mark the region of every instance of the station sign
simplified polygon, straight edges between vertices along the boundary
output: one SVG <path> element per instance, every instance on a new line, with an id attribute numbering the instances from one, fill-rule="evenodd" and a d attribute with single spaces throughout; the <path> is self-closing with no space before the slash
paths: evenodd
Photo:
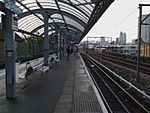
<path id="1" fill-rule="evenodd" d="M 18 30 L 18 17 L 14 15 L 13 14 L 12 23 L 12 29 L 16 31 Z"/>

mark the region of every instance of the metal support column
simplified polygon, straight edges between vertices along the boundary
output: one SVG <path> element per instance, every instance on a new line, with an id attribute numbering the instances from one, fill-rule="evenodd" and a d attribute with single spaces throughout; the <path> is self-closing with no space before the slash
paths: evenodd
<path id="1" fill-rule="evenodd" d="M 143 6 L 148 7 L 150 7 L 150 4 L 139 4 L 139 17 L 138 30 L 138 49 L 137 62 L 137 76 L 136 81 L 139 82 L 140 74 L 140 60 L 141 46 L 141 25 L 150 25 L 149 23 L 144 23 L 144 22 L 150 15 L 149 13 L 145 18 L 142 18 L 142 8 Z"/>
<path id="2" fill-rule="evenodd" d="M 63 58 L 65 55 L 65 44 L 64 37 L 62 38 L 63 44 Z"/>
<path id="3" fill-rule="evenodd" d="M 15 36 L 14 32 L 12 28 L 12 23 L 13 15 L 11 11 L 7 10 L 6 9 L 5 16 L 5 26 L 4 30 L 5 46 L 5 58 L 6 64 L 5 62 L 6 74 L 6 98 L 7 98 L 11 99 L 16 97 L 16 82 L 15 67 L 15 46 L 14 48 L 15 40 Z"/>
<path id="4" fill-rule="evenodd" d="M 58 36 L 58 46 L 59 58 L 61 61 L 61 39 L 60 34 L 56 36 Z M 58 32 L 57 31 L 57 33 L 58 33 Z"/>
<path id="5" fill-rule="evenodd" d="M 136 81 L 139 82 L 140 70 L 140 60 L 141 46 L 141 26 L 142 12 L 142 7 L 140 4 L 139 9 L 139 16 L 138 29 L 138 49 L 137 62 L 137 76 Z"/>
<path id="6" fill-rule="evenodd" d="M 45 13 L 44 18 L 44 46 L 43 44 L 44 48 L 44 66 L 48 66 L 48 62 L 49 50 L 49 40 L 48 31 L 48 27 L 49 23 L 48 25 L 48 19 L 49 19 L 47 15 Z"/>
<path id="7" fill-rule="evenodd" d="M 88 45 L 89 47 L 88 42 L 88 36 L 87 39 L 87 55 L 88 53 Z"/>

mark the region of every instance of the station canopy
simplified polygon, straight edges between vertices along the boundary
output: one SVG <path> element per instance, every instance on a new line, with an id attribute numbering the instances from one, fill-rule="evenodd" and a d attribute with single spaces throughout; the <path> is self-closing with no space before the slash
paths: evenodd
<path id="1" fill-rule="evenodd" d="M 59 34 L 63 37 L 69 37 L 71 41 L 78 43 L 80 42 L 93 26 L 102 15 L 104 13 L 114 0 L 15 0 L 16 5 L 20 8 L 22 9 L 23 13 L 19 14 L 18 15 L 18 27 L 20 32 L 25 33 L 40 35 L 44 37 L 44 19 L 46 15 L 49 19 L 49 36 L 60 33 Z"/>

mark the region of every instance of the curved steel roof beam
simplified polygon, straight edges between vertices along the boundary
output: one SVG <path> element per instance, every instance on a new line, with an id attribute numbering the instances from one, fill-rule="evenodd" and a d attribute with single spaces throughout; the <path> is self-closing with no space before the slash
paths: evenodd
<path id="1" fill-rule="evenodd" d="M 61 0 L 58 1 L 62 3 L 63 3 L 69 6 L 71 6 L 83 14 L 87 17 L 89 18 L 89 17 L 90 14 L 86 11 L 86 12 L 85 14 L 85 11 L 81 10 L 80 8 L 76 7 L 72 4 L 69 4 L 68 2 Z M 36 4 L 36 2 L 32 2 L 24 4 L 25 5 Z M 42 3 L 48 3 L 52 4 L 54 3 L 48 2 L 39 2 Z M 30 8 L 34 7 L 35 6 L 31 6 Z M 87 14 L 88 14 L 89 14 L 88 16 Z M 37 7 L 37 6 L 36 5 L 36 7 Z"/>
<path id="2" fill-rule="evenodd" d="M 81 37 L 80 38 L 80 42 L 83 38 L 89 31 L 98 20 L 103 14 L 111 4 L 111 3 L 115 1 L 113 0 L 101 0 L 97 3 L 96 4 L 96 5 L 94 9 L 88 22 Z"/>
<path id="3" fill-rule="evenodd" d="M 88 5 L 89 5 L 93 8 L 95 8 L 91 5 L 92 3 L 93 2 L 89 3 L 88 2 L 86 3 L 83 4 L 77 0 L 74 0 L 80 4 L 74 6 L 78 6 L 82 5 L 83 6 L 91 12 L 93 11 L 86 6 L 84 6 L 88 3 Z"/>
<path id="4" fill-rule="evenodd" d="M 79 17 L 85 20 L 88 20 L 89 16 L 87 18 L 85 15 L 81 14 L 78 12 L 74 10 L 73 10 L 69 7 L 63 6 L 65 5 L 60 5 L 61 9 L 66 10 L 71 13 L 74 14 L 74 15 Z M 69 9 L 69 10 L 68 11 L 68 9 Z"/>
<path id="5" fill-rule="evenodd" d="M 87 18 L 89 18 L 89 15 L 86 14 L 85 12 L 78 8 L 79 7 L 71 6 L 71 7 L 75 8 L 76 10 L 74 10 L 76 12 L 76 14 L 79 14 L 77 11 L 81 12 L 80 16 L 83 17 L 83 15 L 86 16 Z M 66 2 L 61 0 L 59 2 L 63 3 L 64 5 L 66 5 L 66 6 L 60 5 L 60 6 L 67 7 L 67 9 L 70 9 L 70 11 L 72 11 L 72 9 L 69 8 L 70 4 Z M 31 4 L 36 4 L 36 2 L 30 2 L 30 3 L 23 4 L 26 6 Z M 36 5 L 35 6 L 30 6 L 28 7 L 29 10 L 31 8 L 37 7 Z M 40 2 L 40 3 L 49 3 L 50 4 L 53 4 L 49 2 Z M 46 6 L 46 5 L 42 5 L 42 6 Z M 49 5 L 47 5 L 48 7 Z M 83 14 L 82 16 L 81 14 Z M 28 10 L 28 11 L 30 11 Z M 67 5 L 68 5 L 68 6 Z M 63 8 L 64 9 L 64 8 Z M 31 10 L 32 11 L 32 10 Z"/>
<path id="6" fill-rule="evenodd" d="M 80 8 L 76 7 L 77 8 L 81 11 L 85 11 L 83 12 L 87 15 L 89 15 L 91 14 L 86 10 L 81 7 Z M 73 5 L 73 3 L 69 0 L 68 0 L 71 6 L 75 7 L 75 5 Z M 88 16 L 88 17 L 89 17 L 90 16 Z"/>
<path id="7" fill-rule="evenodd" d="M 63 11 L 62 10 L 63 15 L 64 15 L 72 19 L 78 23 L 82 26 L 85 27 L 86 25 L 86 23 L 84 21 L 77 17 L 67 12 Z M 52 15 L 53 14 L 59 13 L 59 11 L 55 9 L 47 9 L 46 7 L 45 11 L 46 11 L 50 14 Z M 30 15 L 30 12 L 26 12 L 22 14 L 19 14 L 18 17 L 20 19 L 28 15 Z M 35 9 L 37 10 L 32 10 L 32 12 L 42 14 L 42 11 L 39 9 Z"/>
<path id="8" fill-rule="evenodd" d="M 36 32 L 40 29 L 44 27 L 44 23 L 43 25 L 39 26 L 35 29 L 31 31 L 31 33 L 35 33 Z M 78 31 L 78 32 L 82 32 L 82 31 L 74 26 L 68 24 L 68 27 L 70 27 Z M 58 22 L 56 23 L 60 26 L 63 26 L 65 24 Z M 48 23 L 52 25 L 54 24 L 52 23 Z"/>
<path id="9" fill-rule="evenodd" d="M 71 6 L 78 10 L 81 12 L 89 18 L 89 16 L 90 14 L 87 12 L 87 14 L 82 10 L 77 7 L 75 7 L 70 0 L 68 0 L 70 2 L 70 4 L 67 2 L 66 1 L 59 0 L 59 2 L 61 2 Z M 87 15 L 88 13 L 89 15 Z"/>
<path id="10" fill-rule="evenodd" d="M 42 21 L 43 21 L 43 19 L 39 17 L 39 16 L 34 13 L 27 7 L 18 0 L 15 1 L 17 2 L 27 10 L 29 10 L 27 11 L 34 15 Z"/>
<path id="11" fill-rule="evenodd" d="M 29 23 L 31 24 L 26 25 L 26 27 L 23 27 L 25 28 L 21 30 L 29 31 L 30 29 L 30 31 L 35 28 L 39 25 L 39 21 L 37 20 L 35 20 L 34 23 Z M 34 28 L 33 29 L 33 27 L 34 27 Z"/>
<path id="12" fill-rule="evenodd" d="M 66 7 L 62 5 L 60 6 L 63 6 L 63 8 L 60 9 L 63 9 L 65 11 L 66 10 L 70 13 L 75 15 L 75 16 L 80 18 L 82 20 L 88 21 L 89 16 L 87 17 L 82 16 L 84 15 L 78 14 L 79 13 L 75 11 L 71 11 L 73 10 L 68 7 Z M 27 8 L 33 8 L 38 6 L 31 6 Z M 45 6 L 50 6 L 48 5 L 42 5 Z M 33 10 L 39 9 L 37 8 Z M 44 8 L 43 7 L 43 9 L 44 9 Z M 68 11 L 68 9 L 69 9 L 69 10 Z"/>
<path id="13" fill-rule="evenodd" d="M 77 38 L 76 39 L 80 40 L 78 39 L 78 35 L 75 33 L 73 33 L 69 34 L 73 36 Z M 55 34 L 56 35 L 58 34 L 55 32 L 53 33 L 50 35 L 49 34 L 50 38 L 52 35 L 52 38 Z M 62 33 L 62 35 L 67 35 L 67 39 L 68 37 L 68 35 L 66 33 Z M 45 35 L 43 34 L 39 36 Z M 49 31 L 50 31 L 50 30 L 49 29 Z"/>
<path id="14" fill-rule="evenodd" d="M 74 33 L 75 35 L 78 35 L 78 39 L 82 33 L 79 31 L 77 29 L 75 30 L 69 28 L 71 32 L 68 33 L 68 31 L 65 28 L 62 28 L 60 29 L 60 34 L 67 34 L 68 35 Z M 44 32 L 43 33 L 42 32 L 40 36 L 44 35 Z M 49 31 L 54 31 L 52 29 L 49 29 Z M 77 31 L 76 31 L 77 30 Z M 57 33 L 57 32 L 56 33 Z"/>
<path id="15" fill-rule="evenodd" d="M 35 17 L 27 17 L 30 19 L 27 19 L 20 21 L 18 26 L 21 30 L 24 26 L 27 26 L 25 24 L 30 20 L 31 21 L 35 20 Z M 21 24 L 20 25 L 20 23 L 21 23 Z"/>

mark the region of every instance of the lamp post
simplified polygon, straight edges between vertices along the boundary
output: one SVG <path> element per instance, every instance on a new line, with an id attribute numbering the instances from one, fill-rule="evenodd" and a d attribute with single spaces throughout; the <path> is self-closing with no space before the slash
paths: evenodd
<path id="1" fill-rule="evenodd" d="M 88 53 L 88 45 L 89 47 L 88 42 L 88 36 L 87 39 L 87 55 Z"/>
<path id="2" fill-rule="evenodd" d="M 141 25 L 147 25 L 149 24 L 143 23 L 150 15 L 149 13 L 143 20 L 142 17 L 142 7 L 145 6 L 150 6 L 150 4 L 139 4 L 139 15 L 138 28 L 138 49 L 137 62 L 137 74 L 136 81 L 139 82 L 140 74 L 140 61 L 141 47 Z"/>

